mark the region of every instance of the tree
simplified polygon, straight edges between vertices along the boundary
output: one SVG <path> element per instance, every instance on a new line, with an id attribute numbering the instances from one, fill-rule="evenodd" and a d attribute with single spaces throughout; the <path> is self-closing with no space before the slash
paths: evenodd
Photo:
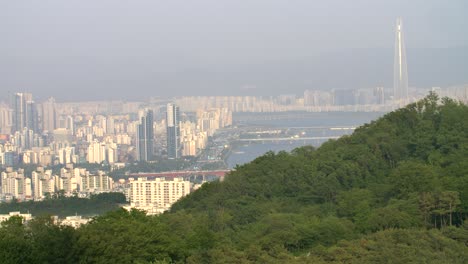
<path id="1" fill-rule="evenodd" d="M 394 190 L 399 196 L 403 198 L 408 197 L 410 193 L 414 193 L 427 192 L 433 190 L 437 187 L 437 175 L 433 167 L 419 162 L 411 161 L 405 161 L 400 163 L 390 176 L 390 180 L 394 185 Z"/>
<path id="2" fill-rule="evenodd" d="M 428 192 L 421 192 L 419 196 L 419 207 L 424 217 L 424 219 L 425 223 L 429 223 L 428 219 L 431 215 L 432 211 L 436 206 L 436 199 L 433 194 L 434 193 Z"/>
<path id="3" fill-rule="evenodd" d="M 440 193 L 439 193 L 437 197 L 438 198 L 437 205 L 435 212 L 440 216 L 441 225 L 442 227 L 446 225 L 446 219 L 445 217 L 448 213 L 449 219 L 449 225 L 451 226 L 453 222 L 452 219 L 453 212 L 454 212 L 457 206 L 461 204 L 461 202 L 459 198 L 459 193 L 455 191 L 444 191 Z"/>
<path id="4" fill-rule="evenodd" d="M 31 244 L 28 240 L 28 236 L 25 227 L 23 223 L 23 218 L 17 216 L 13 216 L 8 220 L 1 223 L 0 234 L 0 263 L 10 264 L 19 263 L 34 263 L 34 260 L 31 256 Z"/>

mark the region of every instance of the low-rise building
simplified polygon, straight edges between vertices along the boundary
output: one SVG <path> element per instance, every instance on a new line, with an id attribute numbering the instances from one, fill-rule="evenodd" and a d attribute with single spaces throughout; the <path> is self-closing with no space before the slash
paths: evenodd
<path id="1" fill-rule="evenodd" d="M 23 218 L 23 222 L 28 221 L 32 219 L 32 215 L 28 213 L 26 214 L 22 214 L 19 212 L 11 212 L 8 214 L 0 214 L 0 223 L 9 220 L 11 217 L 18 216 Z"/>
<path id="2" fill-rule="evenodd" d="M 76 228 L 80 227 L 82 225 L 86 224 L 91 220 L 88 218 L 83 218 L 82 216 L 78 216 L 78 215 L 76 216 L 68 216 L 60 222 L 61 225 L 72 226 L 70 227 Z"/>

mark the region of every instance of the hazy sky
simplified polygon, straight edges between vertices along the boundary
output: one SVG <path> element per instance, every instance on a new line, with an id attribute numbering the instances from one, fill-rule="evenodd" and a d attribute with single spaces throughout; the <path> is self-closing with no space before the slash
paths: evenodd
<path id="1" fill-rule="evenodd" d="M 7 91 L 31 91 L 37 97 L 55 96 L 58 100 L 119 99 L 142 99 L 153 96 L 198 95 L 263 95 L 301 93 L 306 89 L 339 89 L 372 87 L 382 85 L 390 89 L 392 84 L 394 25 L 397 15 L 403 18 L 407 49 L 410 86 L 443 86 L 468 82 L 468 0 L 396 0 L 390 1 L 368 0 L 319 1 L 307 0 L 184 0 L 34 0 L 0 0 L 0 88 L 3 97 Z"/>

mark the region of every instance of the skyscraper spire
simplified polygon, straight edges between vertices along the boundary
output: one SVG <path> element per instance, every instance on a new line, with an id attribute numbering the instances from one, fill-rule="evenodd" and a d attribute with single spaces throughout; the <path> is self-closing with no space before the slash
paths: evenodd
<path id="1" fill-rule="evenodd" d="M 408 75 L 407 68 L 406 53 L 403 33 L 402 28 L 402 19 L 397 17 L 395 36 L 394 73 L 394 100 L 401 105 L 407 103 L 408 97 Z"/>

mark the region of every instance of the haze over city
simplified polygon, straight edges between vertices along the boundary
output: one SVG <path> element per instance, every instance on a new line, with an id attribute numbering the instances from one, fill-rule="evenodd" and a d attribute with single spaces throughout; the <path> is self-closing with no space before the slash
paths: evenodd
<path id="1" fill-rule="evenodd" d="M 468 0 L 320 0 L 42 0 L 0 1 L 0 204 L 0 264 L 33 263 L 188 263 L 286 263 L 290 264 L 439 263 L 466 264 L 468 250 Z"/>
<path id="2" fill-rule="evenodd" d="M 402 17 L 404 22 L 410 87 L 444 87 L 468 83 L 468 62 L 467 1 L 268 1 L 221 1 L 217 0 L 185 1 L 70 1 L 47 0 L 43 1 L 5 1 L 0 4 L 0 32 L 3 38 L 0 47 L 0 76 L 1 98 L 8 99 L 7 92 L 31 92 L 40 100 L 53 96 L 59 101 L 105 100 L 110 99 L 143 100 L 151 96 L 169 97 L 189 95 L 257 95 L 302 94 L 304 90 L 352 89 L 380 87 L 392 90 L 393 81 L 394 29 L 395 17 Z"/>

